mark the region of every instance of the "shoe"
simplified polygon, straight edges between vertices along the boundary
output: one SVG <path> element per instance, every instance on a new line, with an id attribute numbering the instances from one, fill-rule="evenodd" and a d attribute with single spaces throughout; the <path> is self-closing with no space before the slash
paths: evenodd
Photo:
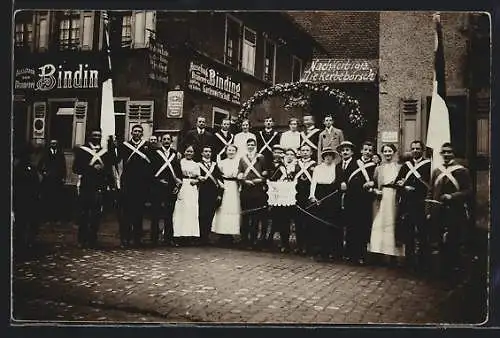
<path id="1" fill-rule="evenodd" d="M 366 265 L 366 261 L 365 260 L 361 258 L 362 259 L 358 259 L 357 261 L 357 264 L 361 266 L 365 266 Z"/>

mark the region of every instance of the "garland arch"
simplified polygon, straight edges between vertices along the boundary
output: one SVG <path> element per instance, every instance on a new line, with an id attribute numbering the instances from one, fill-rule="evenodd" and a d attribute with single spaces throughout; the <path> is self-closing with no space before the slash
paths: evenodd
<path id="1" fill-rule="evenodd" d="M 324 94 L 335 97 L 339 105 L 348 109 L 342 110 L 347 116 L 347 120 L 353 127 L 358 128 L 364 127 L 367 121 L 360 111 L 358 100 L 348 95 L 340 89 L 334 88 L 330 85 L 324 84 L 316 84 L 304 82 L 294 82 L 292 83 L 281 83 L 258 91 L 243 104 L 238 116 L 240 120 L 246 118 L 254 106 L 271 97 L 282 95 L 286 100 L 294 99 L 294 101 L 287 106 L 304 107 L 308 104 L 309 98 L 293 99 L 307 92 L 318 94 Z"/>

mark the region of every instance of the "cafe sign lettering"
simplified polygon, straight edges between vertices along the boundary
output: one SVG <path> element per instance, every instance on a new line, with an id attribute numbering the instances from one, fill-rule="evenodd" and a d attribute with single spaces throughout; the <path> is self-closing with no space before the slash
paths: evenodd
<path id="1" fill-rule="evenodd" d="M 304 72 L 300 82 L 320 83 L 359 83 L 374 82 L 376 78 L 378 65 L 377 60 L 342 59 L 314 59 L 311 64 L 311 66 Z"/>
<path id="2" fill-rule="evenodd" d="M 75 68 L 69 69 L 62 65 L 46 64 L 37 68 L 32 68 L 28 67 L 16 70 L 15 77 L 15 89 L 20 90 L 32 90 L 46 92 L 56 89 L 86 89 L 99 87 L 99 71 L 95 69 L 91 69 L 88 64 L 78 64 Z"/>
<path id="3" fill-rule="evenodd" d="M 214 97 L 236 104 L 241 104 L 241 83 L 234 81 L 229 75 L 221 73 L 213 68 L 197 62 L 191 61 L 189 69 L 188 80 L 188 88 L 191 90 L 201 92 L 210 96 Z"/>

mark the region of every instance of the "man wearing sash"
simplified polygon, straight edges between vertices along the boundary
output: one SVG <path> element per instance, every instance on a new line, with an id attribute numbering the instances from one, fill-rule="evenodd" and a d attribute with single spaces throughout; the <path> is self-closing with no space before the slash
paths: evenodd
<path id="1" fill-rule="evenodd" d="M 438 231 L 434 240 L 438 241 L 440 254 L 443 260 L 443 266 L 448 272 L 460 270 L 460 247 L 469 217 L 469 210 L 467 204 L 467 200 L 472 193 L 471 179 L 469 170 L 455 161 L 454 149 L 451 143 L 444 143 L 441 149 L 441 153 L 444 163 L 432 171 L 430 189 L 428 193 L 428 199 L 427 218 L 431 219 L 432 227 Z M 431 213 L 431 202 L 434 206 Z"/>
<path id="2" fill-rule="evenodd" d="M 130 245 L 132 238 L 136 246 L 140 246 L 142 237 L 143 225 L 143 216 L 149 187 L 147 183 L 151 180 L 151 161 L 147 155 L 149 152 L 149 145 L 143 138 L 143 129 L 141 125 L 134 125 L 132 128 L 132 138 L 128 141 L 123 142 L 119 149 L 119 158 L 123 163 L 123 170 L 120 179 L 121 200 L 120 227 L 120 234 L 122 247 L 126 247 Z"/>
<path id="3" fill-rule="evenodd" d="M 178 152 L 171 148 L 172 138 L 170 134 L 164 134 L 161 138 L 161 142 L 159 147 L 155 147 L 150 150 L 151 170 L 152 175 L 151 190 L 151 240 L 153 244 L 157 244 L 159 237 L 159 221 L 161 217 L 164 221 L 163 242 L 168 245 L 174 245 L 173 238 L 173 228 L 172 219 L 177 193 L 182 183 L 182 174 L 178 157 Z"/>
<path id="4" fill-rule="evenodd" d="M 372 158 L 374 151 L 374 145 L 370 141 L 366 141 L 362 144 L 361 153 L 361 158 L 355 161 L 353 160 L 355 170 L 351 172 L 347 178 L 347 188 L 344 199 L 345 213 L 344 221 L 346 226 L 346 255 L 348 259 L 357 264 L 361 265 L 365 265 L 367 246 L 370 238 L 372 219 L 373 195 L 371 191 L 374 185 L 373 177 L 376 165 L 372 162 Z"/>
<path id="5" fill-rule="evenodd" d="M 80 247 L 95 247 L 97 243 L 97 237 L 103 206 L 103 196 L 108 187 L 114 187 L 115 183 L 112 171 L 113 157 L 105 148 L 101 148 L 101 142 L 102 134 L 100 129 L 92 129 L 89 141 L 85 144 L 76 149 L 73 167 L 74 173 L 78 175 L 78 181 L 77 186 L 80 211 L 78 222 L 79 227 L 78 232 L 78 242 Z"/>
<path id="6" fill-rule="evenodd" d="M 274 122 L 272 117 L 267 117 L 264 121 L 264 130 L 260 131 L 257 135 L 257 145 L 258 153 L 264 156 L 267 165 L 271 164 L 273 160 L 273 153 L 272 149 L 275 144 L 279 144 L 280 140 L 280 133 L 273 128 Z"/>
<path id="7" fill-rule="evenodd" d="M 330 115 L 326 115 L 324 118 L 324 123 L 325 129 L 320 133 L 318 143 L 318 162 L 321 162 L 320 154 L 324 148 L 329 148 L 336 149 L 344 140 L 343 130 L 333 127 L 333 117 Z"/>
<path id="8" fill-rule="evenodd" d="M 425 217 L 425 199 L 428 193 L 430 187 L 431 161 L 422 157 L 425 147 L 421 141 L 416 140 L 411 143 L 411 154 L 412 158 L 403 163 L 396 180 L 397 185 L 403 188 L 399 190 L 398 220 L 396 226 L 397 239 L 400 235 L 405 245 L 405 254 L 409 263 L 415 267 L 424 267 L 429 254 L 428 242 L 429 240 Z"/>
<path id="9" fill-rule="evenodd" d="M 230 121 L 231 120 L 227 119 L 222 120 L 221 129 L 215 133 L 214 142 L 214 148 L 213 146 L 214 151 L 213 158 L 218 162 L 221 160 L 226 158 L 226 150 L 228 145 L 233 144 L 234 139 L 234 135 L 229 131 L 230 125 Z"/>
<path id="10" fill-rule="evenodd" d="M 353 246 L 352 241 L 356 242 L 356 230 L 350 217 L 350 211 L 352 205 L 354 208 L 357 202 L 348 191 L 349 183 L 349 179 L 354 172 L 359 168 L 358 163 L 353 158 L 355 146 L 351 141 L 343 141 L 337 148 L 337 152 L 341 154 L 341 159 L 336 166 L 336 173 L 337 173 L 335 185 L 339 192 L 335 209 L 340 219 L 339 225 L 344 229 L 338 232 L 339 237 L 337 244 L 341 246 L 345 245 L 344 250 L 344 258 L 350 262 L 351 259 L 348 248 Z M 365 212 L 370 212 L 370 210 L 366 210 Z M 356 211 L 359 212 L 360 208 Z"/>
<path id="11" fill-rule="evenodd" d="M 301 134 L 301 141 L 300 146 L 307 145 L 311 148 L 312 153 L 311 158 L 312 160 L 317 161 L 318 155 L 318 148 L 320 129 L 315 127 L 314 117 L 309 114 L 303 116 L 303 124 L 305 129 Z"/>
<path id="12" fill-rule="evenodd" d="M 311 159 L 312 151 L 311 147 L 307 144 L 301 145 L 300 154 L 300 159 L 296 162 L 299 169 L 295 177 L 296 183 L 296 202 L 297 208 L 301 208 L 304 209 L 308 207 L 309 203 L 309 195 L 313 172 L 316 165 L 315 161 Z M 305 255 L 311 250 L 311 244 L 312 233 L 310 225 L 311 221 L 307 214 L 300 211 L 302 210 L 297 210 L 295 217 L 295 230 L 297 246 L 295 253 Z"/>
<path id="13" fill-rule="evenodd" d="M 262 229 L 266 230 L 266 220 L 265 216 L 267 205 L 266 180 L 267 172 L 267 168 L 264 156 L 256 152 L 256 141 L 253 139 L 247 139 L 247 154 L 241 157 L 238 169 L 238 178 L 242 184 L 241 189 L 242 223 L 241 227 L 242 245 L 246 247 L 254 248 L 256 244 L 259 222 L 262 222 Z M 261 233 L 261 240 L 264 239 L 265 231 Z"/>
<path id="14" fill-rule="evenodd" d="M 200 169 L 200 175 L 198 179 L 199 183 L 199 214 L 200 240 L 202 245 L 209 245 L 209 237 L 213 219 L 217 208 L 220 204 L 222 197 L 221 190 L 223 186 L 222 179 L 222 173 L 215 162 L 211 160 L 212 156 L 212 150 L 210 146 L 205 145 L 202 149 L 202 158 L 199 163 Z"/>

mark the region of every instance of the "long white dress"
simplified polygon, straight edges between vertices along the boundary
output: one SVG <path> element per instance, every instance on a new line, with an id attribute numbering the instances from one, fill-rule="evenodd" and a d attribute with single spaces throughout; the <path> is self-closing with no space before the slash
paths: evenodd
<path id="1" fill-rule="evenodd" d="M 396 205 L 396 189 L 381 186 L 384 184 L 394 183 L 400 169 L 400 165 L 395 162 L 381 164 L 376 170 L 376 180 L 378 188 L 382 190 L 382 197 L 380 201 L 375 202 L 378 207 L 375 207 L 374 219 L 370 239 L 368 246 L 368 251 L 393 256 L 404 256 L 404 247 L 397 247 L 395 239 Z"/>
<path id="2" fill-rule="evenodd" d="M 217 210 L 214 217 L 212 225 L 212 232 L 219 234 L 230 235 L 240 235 L 241 214 L 240 195 L 238 186 L 238 182 L 232 179 L 236 178 L 238 173 L 239 159 L 236 158 L 232 159 L 227 158 L 219 162 L 219 167 L 223 174 L 224 178 L 230 178 L 228 179 L 224 179 L 224 191 L 221 205 Z"/>
<path id="3" fill-rule="evenodd" d="M 191 185 L 192 178 L 197 178 L 200 174 L 199 164 L 194 161 L 183 158 L 180 163 L 183 176 L 182 185 L 179 191 L 175 205 L 173 216 L 173 223 L 174 237 L 199 237 L 200 233 L 198 215 L 198 196 L 199 194 L 197 185 Z"/>
<path id="4" fill-rule="evenodd" d="M 235 135 L 234 140 L 234 145 L 236 145 L 238 149 L 237 151 L 236 158 L 238 159 L 245 155 L 247 152 L 247 143 L 246 145 L 247 140 L 251 138 L 255 140 L 257 139 L 255 134 L 254 134 L 250 132 L 240 132 Z"/>

